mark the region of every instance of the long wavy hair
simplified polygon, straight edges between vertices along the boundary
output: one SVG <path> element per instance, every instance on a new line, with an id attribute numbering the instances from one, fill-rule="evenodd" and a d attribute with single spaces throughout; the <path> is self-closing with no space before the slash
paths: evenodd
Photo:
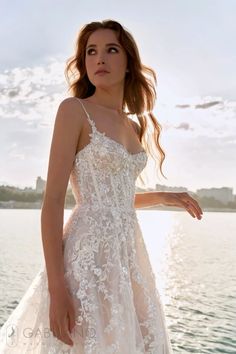
<path id="1" fill-rule="evenodd" d="M 123 110 L 128 109 L 127 114 L 136 115 L 140 124 L 140 141 L 145 150 L 154 159 L 156 168 L 159 160 L 159 168 L 162 175 L 166 178 L 162 170 L 162 165 L 165 158 L 165 154 L 159 142 L 162 127 L 155 117 L 152 112 L 156 98 L 156 91 L 155 86 L 157 82 L 155 71 L 146 65 L 142 64 L 137 46 L 133 37 L 119 22 L 110 19 L 99 22 L 92 22 L 83 26 L 79 32 L 76 42 L 75 54 L 67 60 L 66 64 L 65 73 L 66 79 L 69 85 L 69 90 L 73 96 L 80 98 L 86 98 L 92 96 L 97 88 L 90 82 L 87 75 L 85 63 L 86 47 L 88 39 L 93 32 L 99 29 L 110 29 L 116 32 L 117 39 L 126 52 L 127 58 L 127 67 L 128 71 L 125 77 L 123 105 Z M 144 185 L 142 177 L 141 178 Z"/>

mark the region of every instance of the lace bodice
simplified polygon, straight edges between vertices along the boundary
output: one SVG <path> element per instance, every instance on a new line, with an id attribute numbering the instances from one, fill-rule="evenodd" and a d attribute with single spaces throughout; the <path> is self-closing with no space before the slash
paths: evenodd
<path id="1" fill-rule="evenodd" d="M 83 105 L 85 111 L 92 130 L 90 134 L 90 142 L 81 150 L 76 154 L 74 166 L 70 177 L 70 181 L 76 202 L 82 206 L 89 205 L 98 208 L 112 207 L 129 209 L 134 207 L 135 181 L 142 170 L 145 166 L 147 161 L 147 153 L 143 150 L 137 153 L 131 153 L 121 144 L 109 137 L 103 132 L 101 132 L 97 129 L 94 121 L 93 121 Z"/>

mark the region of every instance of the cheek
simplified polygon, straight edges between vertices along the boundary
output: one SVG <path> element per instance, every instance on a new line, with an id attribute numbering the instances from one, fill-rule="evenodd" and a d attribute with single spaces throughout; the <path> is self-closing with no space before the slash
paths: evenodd
<path id="1" fill-rule="evenodd" d="M 114 69 L 119 70 L 124 70 L 126 67 L 126 59 L 122 57 L 118 57 L 114 56 L 112 62 L 112 66 L 113 64 Z"/>
<path id="2" fill-rule="evenodd" d="M 125 56 L 123 56 L 121 60 L 121 65 L 124 70 L 126 70 L 127 66 L 127 57 Z"/>
<path id="3" fill-rule="evenodd" d="M 91 83 L 93 83 L 94 77 L 93 72 L 94 74 L 95 69 L 95 65 L 94 65 L 92 60 L 89 58 L 90 59 L 86 59 L 85 62 L 85 68 L 87 73 L 88 79 L 89 79 Z"/>
<path id="4" fill-rule="evenodd" d="M 86 70 L 89 72 L 93 69 L 94 65 L 94 61 L 92 57 L 86 57 L 85 62 Z"/>

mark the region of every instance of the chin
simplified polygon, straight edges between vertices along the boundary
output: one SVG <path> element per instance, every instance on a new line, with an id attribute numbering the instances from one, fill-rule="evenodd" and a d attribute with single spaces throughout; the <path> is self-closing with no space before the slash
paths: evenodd
<path id="1" fill-rule="evenodd" d="M 105 79 L 103 82 L 99 81 L 100 82 L 94 82 L 93 85 L 97 88 L 106 88 L 106 89 L 113 86 L 115 84 L 108 83 L 110 82 L 105 82 Z"/>

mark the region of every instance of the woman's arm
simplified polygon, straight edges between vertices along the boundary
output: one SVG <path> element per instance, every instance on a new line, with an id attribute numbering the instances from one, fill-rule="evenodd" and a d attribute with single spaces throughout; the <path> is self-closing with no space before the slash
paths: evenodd
<path id="1" fill-rule="evenodd" d="M 82 119 L 83 111 L 81 111 L 80 104 L 72 98 L 66 98 L 59 106 L 55 121 L 50 153 L 47 178 L 46 187 L 44 194 L 41 212 L 41 230 L 43 247 L 47 273 L 48 277 L 48 284 L 50 293 L 55 291 L 61 287 L 64 282 L 64 267 L 62 247 L 64 204 L 67 187 L 69 178 L 77 148 L 78 141 L 82 127 Z"/>
<path id="2" fill-rule="evenodd" d="M 186 209 L 191 216 L 195 218 L 196 215 L 198 219 L 201 219 L 203 213 L 197 201 L 191 197 L 188 193 L 184 192 L 162 192 L 152 191 L 154 192 L 135 193 L 134 208 L 141 208 L 150 207 L 162 204 L 163 205 L 181 207 Z M 140 138 L 141 130 L 140 126 L 134 121 L 132 121 L 134 127 L 136 131 L 139 138 Z"/>
<path id="3" fill-rule="evenodd" d="M 164 199 L 163 194 L 165 192 L 159 192 L 153 191 L 155 192 L 150 192 L 136 193 L 135 196 L 135 202 L 134 204 L 135 208 L 142 208 L 154 206 L 159 205 L 164 203 Z"/>
<path id="4" fill-rule="evenodd" d="M 195 218 L 201 219 L 203 213 L 197 201 L 193 198 L 186 192 L 162 192 L 152 191 L 154 192 L 135 193 L 135 200 L 134 204 L 135 208 L 149 207 L 161 204 L 163 205 L 172 206 L 183 208 L 185 208 L 190 215 Z"/>
<path id="5" fill-rule="evenodd" d="M 50 296 L 49 317 L 50 329 L 54 336 L 63 342 L 71 346 L 74 344 L 70 335 L 75 325 L 75 311 L 73 301 L 65 283 L 64 272 L 64 260 L 62 244 L 63 232 L 64 201 L 70 175 L 77 149 L 79 139 L 82 129 L 82 117 L 84 113 L 79 102 L 74 97 L 63 100 L 59 106 L 56 117 L 55 122 L 51 146 L 46 187 L 41 214 L 41 226 L 42 238 L 48 281 L 48 288 Z"/>

